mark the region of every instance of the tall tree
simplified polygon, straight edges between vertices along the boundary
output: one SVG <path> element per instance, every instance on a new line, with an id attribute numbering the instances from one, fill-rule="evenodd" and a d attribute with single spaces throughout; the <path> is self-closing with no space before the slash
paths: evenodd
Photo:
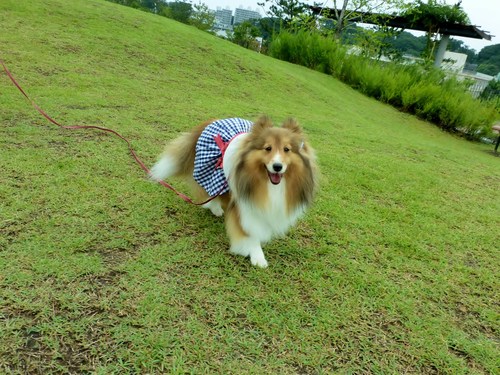
<path id="1" fill-rule="evenodd" d="M 462 41 L 456 39 L 450 38 L 448 46 L 448 50 L 453 52 L 462 53 L 467 55 L 467 63 L 474 64 L 477 62 L 477 54 L 475 50 L 470 48 Z"/>
<path id="2" fill-rule="evenodd" d="M 397 10 L 402 9 L 404 2 L 403 0 L 333 0 L 333 12 L 335 23 L 335 35 L 339 40 L 345 27 L 354 20 L 358 22 L 361 14 L 365 13 L 363 17 L 367 20 L 367 18 L 375 18 L 369 14 L 376 13 L 383 13 L 388 14 L 393 13 Z"/>
<path id="3" fill-rule="evenodd" d="M 108 1 L 116 3 L 130 7 L 146 11 L 150 11 L 152 10 L 148 4 L 146 4 L 146 0 L 108 0 Z"/>
<path id="4" fill-rule="evenodd" d="M 263 44 L 267 44 L 271 39 L 274 35 L 279 34 L 281 25 L 279 20 L 276 18 L 268 17 L 264 17 L 257 20 L 253 20 L 254 24 L 260 29 L 260 34 L 263 39 Z"/>
<path id="5" fill-rule="evenodd" d="M 193 11 L 192 5 L 189 3 L 181 1 L 171 2 L 167 3 L 168 10 L 166 13 L 169 17 L 183 23 L 189 23 L 189 20 Z"/>
<path id="6" fill-rule="evenodd" d="M 496 44 L 494 45 L 485 47 L 479 52 L 478 56 L 477 61 L 479 65 L 477 70 L 483 73 L 493 75 L 497 75 L 500 71 L 500 44 Z"/>
<path id="7" fill-rule="evenodd" d="M 189 23 L 194 26 L 201 30 L 209 32 L 213 27 L 215 23 L 215 14 L 210 10 L 206 4 L 202 3 L 198 3 L 193 6 L 193 10 L 191 15 L 189 19 Z"/>
<path id="8" fill-rule="evenodd" d="M 402 14 L 409 19 L 410 23 L 409 29 L 412 23 L 417 24 L 423 24 L 426 29 L 427 44 L 423 57 L 427 59 L 432 59 L 435 45 L 435 37 L 439 30 L 440 25 L 444 23 L 461 24 L 468 24 L 470 21 L 468 16 L 465 11 L 461 8 L 461 1 L 454 5 L 447 5 L 444 0 L 428 0 L 426 3 L 421 0 L 416 0 L 413 2 L 405 5 L 406 11 Z"/>
<path id="9" fill-rule="evenodd" d="M 164 7 L 164 2 L 160 0 L 141 0 L 142 6 L 147 9 L 151 12 L 157 14 L 160 10 L 163 5 Z"/>
<path id="10" fill-rule="evenodd" d="M 281 27 L 286 29 L 291 24 L 294 19 L 298 17 L 306 11 L 308 7 L 304 2 L 297 0 L 263 0 L 263 2 L 257 3 L 259 6 L 263 7 L 267 5 L 268 7 L 267 15 L 271 18 L 278 18 L 281 22 Z"/>
<path id="11" fill-rule="evenodd" d="M 364 55 L 379 59 L 383 56 L 388 57 L 392 60 L 398 60 L 402 58 L 402 52 L 393 46 L 392 40 L 393 42 L 401 32 L 401 30 L 393 28 L 381 26 L 377 26 L 370 28 L 359 28 L 355 40 L 357 45 L 361 47 Z"/>
<path id="12" fill-rule="evenodd" d="M 417 37 L 410 33 L 405 31 L 404 31 L 395 38 L 395 39 L 390 42 L 393 46 L 404 54 L 410 55 L 415 57 L 420 56 L 425 48 L 426 42 L 426 37 L 422 36 Z"/>
<path id="13" fill-rule="evenodd" d="M 229 35 L 229 40 L 243 47 L 253 49 L 257 49 L 258 45 L 256 38 L 259 36 L 260 32 L 259 28 L 253 24 L 249 19 L 235 26 L 233 30 L 232 34 Z"/>

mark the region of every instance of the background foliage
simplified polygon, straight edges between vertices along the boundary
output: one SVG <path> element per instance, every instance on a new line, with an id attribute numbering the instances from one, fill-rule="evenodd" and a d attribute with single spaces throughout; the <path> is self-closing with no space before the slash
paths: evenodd
<path id="1" fill-rule="evenodd" d="M 353 53 L 348 53 L 347 49 L 331 38 L 324 37 L 318 33 L 305 31 L 294 33 L 283 31 L 273 39 L 269 52 L 271 56 L 308 67 L 334 76 L 365 94 L 437 124 L 448 131 L 465 133 L 469 138 L 476 139 L 491 134 L 491 125 L 499 116 L 495 103 L 478 101 L 469 94 L 465 85 L 452 77 L 445 78 L 444 73 L 430 66 L 388 64 Z"/>

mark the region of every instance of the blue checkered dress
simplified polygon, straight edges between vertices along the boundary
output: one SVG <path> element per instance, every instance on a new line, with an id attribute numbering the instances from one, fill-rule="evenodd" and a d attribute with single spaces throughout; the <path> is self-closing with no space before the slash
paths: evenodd
<path id="1" fill-rule="evenodd" d="M 227 143 L 240 133 L 248 133 L 253 124 L 251 121 L 239 118 L 230 118 L 216 121 L 207 126 L 198 139 L 196 146 L 196 156 L 195 156 L 193 177 L 206 191 L 211 196 L 220 195 L 229 191 L 224 174 L 223 169 L 218 167 L 218 164 L 223 155 L 222 151 L 215 141 L 215 137 L 220 136 L 223 142 Z"/>

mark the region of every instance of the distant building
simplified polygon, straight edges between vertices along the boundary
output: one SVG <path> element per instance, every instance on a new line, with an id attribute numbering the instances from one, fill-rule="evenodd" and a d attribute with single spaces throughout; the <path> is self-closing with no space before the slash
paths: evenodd
<path id="1" fill-rule="evenodd" d="M 215 28 L 219 30 L 226 30 L 231 29 L 232 25 L 232 11 L 229 9 L 217 9 L 215 12 Z"/>
<path id="2" fill-rule="evenodd" d="M 478 98 L 494 77 L 492 76 L 464 69 L 466 65 L 467 55 L 465 54 L 446 51 L 444 57 L 441 67 L 445 71 L 456 75 L 458 80 L 472 80 L 473 83 L 469 86 L 469 90 L 474 97 Z"/>
<path id="3" fill-rule="evenodd" d="M 481 94 L 489 84 L 495 77 L 488 75 L 476 72 L 463 71 L 457 74 L 457 78 L 460 80 L 468 79 L 469 80 L 473 80 L 473 84 L 469 88 L 470 93 L 471 91 L 472 96 L 476 98 L 480 96 Z"/>
<path id="4" fill-rule="evenodd" d="M 447 70 L 457 72 L 462 72 L 465 66 L 467 58 L 467 54 L 453 52 L 449 51 L 445 51 L 443 61 L 441 64 L 441 68 Z"/>
<path id="5" fill-rule="evenodd" d="M 236 8 L 234 18 L 233 25 L 236 25 L 248 20 L 258 19 L 262 18 L 259 12 L 246 9 Z"/>

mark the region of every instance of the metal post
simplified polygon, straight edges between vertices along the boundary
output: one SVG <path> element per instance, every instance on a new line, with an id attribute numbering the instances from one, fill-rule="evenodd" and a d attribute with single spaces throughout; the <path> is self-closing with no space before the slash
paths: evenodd
<path id="1" fill-rule="evenodd" d="M 440 67 L 443 60 L 450 37 L 449 35 L 445 34 L 441 34 L 441 37 L 438 49 L 436 53 L 435 61 L 434 62 L 434 66 L 439 67 Z"/>

